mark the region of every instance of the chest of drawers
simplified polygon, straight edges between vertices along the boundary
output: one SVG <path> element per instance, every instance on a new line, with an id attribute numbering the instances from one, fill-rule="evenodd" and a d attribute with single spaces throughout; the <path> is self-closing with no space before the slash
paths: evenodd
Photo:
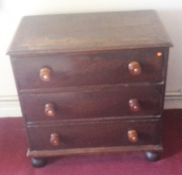
<path id="1" fill-rule="evenodd" d="M 14 73 L 23 115 L 27 132 L 27 136 L 29 144 L 27 155 L 32 158 L 32 164 L 37 167 L 45 165 L 45 157 L 55 156 L 94 153 L 130 151 L 145 151 L 146 155 L 149 160 L 157 160 L 162 149 L 161 136 L 162 132 L 161 128 L 168 57 L 168 52 L 171 44 L 159 19 L 155 11 L 147 10 L 145 11 L 115 12 L 110 12 L 79 14 L 46 15 L 34 16 L 28 16 L 23 18 L 8 52 L 10 56 Z"/>

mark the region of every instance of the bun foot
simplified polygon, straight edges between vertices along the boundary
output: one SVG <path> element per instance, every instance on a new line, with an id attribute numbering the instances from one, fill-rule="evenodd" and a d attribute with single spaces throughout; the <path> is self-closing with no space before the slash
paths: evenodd
<path id="1" fill-rule="evenodd" d="M 146 154 L 145 155 L 148 161 L 155 161 L 160 160 L 161 153 L 160 152 L 152 151 L 148 151 L 144 153 Z"/>
<path id="2" fill-rule="evenodd" d="M 38 168 L 45 166 L 47 162 L 46 159 L 40 158 L 31 158 L 32 166 Z"/>

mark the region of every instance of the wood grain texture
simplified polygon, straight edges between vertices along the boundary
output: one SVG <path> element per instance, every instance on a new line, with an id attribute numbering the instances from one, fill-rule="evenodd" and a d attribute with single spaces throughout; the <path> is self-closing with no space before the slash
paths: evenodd
<path id="1" fill-rule="evenodd" d="M 155 11 L 151 10 L 146 10 L 142 11 L 110 12 L 78 14 L 47 15 L 33 16 L 24 17 L 17 32 L 13 42 L 8 52 L 11 55 L 23 54 L 52 53 L 56 53 L 86 51 L 111 50 L 120 49 L 142 48 L 155 47 L 167 47 L 171 46 L 171 43 L 160 20 L 157 15 Z"/>

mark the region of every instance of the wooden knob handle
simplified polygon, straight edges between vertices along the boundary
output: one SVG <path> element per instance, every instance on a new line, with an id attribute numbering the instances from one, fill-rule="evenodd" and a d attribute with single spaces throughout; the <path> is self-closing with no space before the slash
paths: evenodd
<path id="1" fill-rule="evenodd" d="M 141 106 L 138 100 L 139 99 L 130 99 L 128 103 L 131 111 L 133 112 L 137 112 L 141 111 Z"/>
<path id="2" fill-rule="evenodd" d="M 47 67 L 44 67 L 40 69 L 40 75 L 39 75 L 41 80 L 45 82 L 47 82 L 51 80 L 51 69 Z"/>
<path id="3" fill-rule="evenodd" d="M 45 104 L 45 106 L 44 111 L 46 116 L 51 117 L 55 117 L 56 115 L 56 113 L 54 105 L 50 103 L 49 103 Z"/>
<path id="4" fill-rule="evenodd" d="M 131 75 L 136 76 L 136 75 L 140 75 L 142 71 L 141 66 L 137 61 L 133 61 L 128 64 L 128 69 Z"/>
<path id="5" fill-rule="evenodd" d="M 60 143 L 60 138 L 59 134 L 55 133 L 52 133 L 50 136 L 50 141 L 51 145 L 55 146 L 59 146 L 61 142 Z"/>
<path id="6" fill-rule="evenodd" d="M 138 134 L 136 130 L 129 130 L 128 133 L 128 140 L 132 143 L 137 143 L 138 141 Z"/>

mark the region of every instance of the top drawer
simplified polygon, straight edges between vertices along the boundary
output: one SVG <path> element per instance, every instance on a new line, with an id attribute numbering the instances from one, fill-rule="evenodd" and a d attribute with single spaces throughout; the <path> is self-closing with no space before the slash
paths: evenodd
<path id="1" fill-rule="evenodd" d="M 120 51 L 112 51 L 96 53 L 70 54 L 38 55 L 40 56 L 23 56 L 16 58 L 12 58 L 12 62 L 17 82 L 18 87 L 21 89 L 49 88 L 74 86 L 91 85 L 111 84 L 122 83 L 150 82 L 158 82 L 163 80 L 165 73 L 165 64 L 167 60 L 168 48 L 152 48 L 150 49 L 136 49 Z"/>

